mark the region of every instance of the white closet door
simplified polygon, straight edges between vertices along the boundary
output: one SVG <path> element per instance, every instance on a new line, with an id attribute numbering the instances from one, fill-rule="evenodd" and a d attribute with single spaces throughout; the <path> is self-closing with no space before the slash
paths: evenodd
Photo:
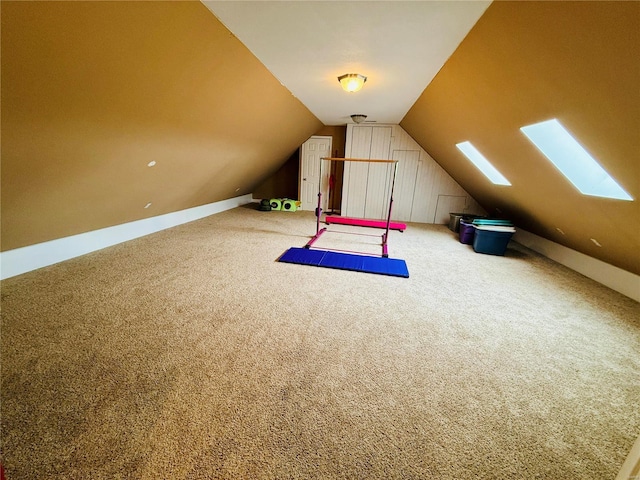
<path id="1" fill-rule="evenodd" d="M 380 219 L 386 218 L 388 208 L 391 171 L 389 164 L 382 164 L 358 162 L 345 162 L 342 201 L 342 214 L 349 217 Z M 390 126 L 349 126 L 347 133 L 347 144 L 346 153 L 349 158 L 370 159 L 389 159 L 392 129 Z"/>
<path id="2" fill-rule="evenodd" d="M 437 187 L 436 175 L 441 167 L 433 161 L 426 153 L 422 154 L 423 160 L 419 165 L 414 192 L 414 208 L 412 209 L 411 222 L 424 223 L 433 223 L 433 219 L 436 205 L 437 195 L 434 199 L 432 193 Z"/>
<path id="3" fill-rule="evenodd" d="M 381 163 L 369 163 L 367 182 L 364 218 L 375 219 L 386 219 L 388 214 L 389 197 L 393 172 L 393 164 Z M 391 135 L 392 131 L 391 127 L 373 127 L 371 142 L 370 159 L 387 160 L 390 158 Z"/>
<path id="4" fill-rule="evenodd" d="M 481 208 L 444 170 L 440 165 L 436 162 L 398 125 L 350 125 L 347 128 L 346 156 L 350 158 L 383 159 L 391 159 L 398 160 L 398 169 L 394 194 L 394 202 L 392 216 L 392 220 L 426 223 L 448 223 L 448 211 L 465 211 L 471 213 L 483 213 Z M 342 210 L 344 216 L 377 219 L 387 219 L 392 172 L 392 164 L 358 163 L 345 162 Z M 462 197 L 466 205 L 462 208 Z"/>
<path id="5" fill-rule="evenodd" d="M 353 162 L 345 162 L 344 169 L 342 202 L 341 211 L 343 216 L 360 218 L 364 217 L 367 187 L 367 182 L 369 163 Z M 370 158 L 372 139 L 372 127 L 358 127 L 350 129 L 351 139 L 347 148 L 348 158 Z"/>
<path id="6" fill-rule="evenodd" d="M 394 201 L 392 213 L 392 219 L 398 221 L 410 221 L 412 213 L 417 174 L 420 161 L 420 152 L 414 150 L 410 151 L 402 150 L 394 150 L 392 159 L 398 160 L 398 169 L 394 191 Z"/>

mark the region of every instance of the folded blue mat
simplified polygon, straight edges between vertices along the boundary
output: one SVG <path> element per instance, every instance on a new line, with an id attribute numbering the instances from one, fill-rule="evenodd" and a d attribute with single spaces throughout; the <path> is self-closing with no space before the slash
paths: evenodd
<path id="1" fill-rule="evenodd" d="M 376 257 L 338 252 L 292 247 L 283 254 L 278 260 L 280 262 L 315 266 L 370 273 L 409 278 L 409 273 L 405 260 L 380 257 Z"/>

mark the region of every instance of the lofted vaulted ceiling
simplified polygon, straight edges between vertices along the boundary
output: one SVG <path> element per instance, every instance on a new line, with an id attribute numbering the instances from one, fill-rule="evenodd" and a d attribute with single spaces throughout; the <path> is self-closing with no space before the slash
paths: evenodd
<path id="1" fill-rule="evenodd" d="M 203 1 L 204 4 L 231 30 L 283 85 L 326 125 L 343 125 L 351 122 L 349 115 L 359 113 L 367 115 L 367 121 L 398 124 L 489 5 L 489 1 Z M 346 93 L 340 87 L 336 77 L 346 73 L 359 73 L 367 76 L 365 87 L 358 93 Z"/>

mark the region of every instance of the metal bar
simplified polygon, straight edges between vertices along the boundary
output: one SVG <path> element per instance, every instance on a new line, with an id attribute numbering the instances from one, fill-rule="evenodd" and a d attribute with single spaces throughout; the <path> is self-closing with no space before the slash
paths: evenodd
<path id="1" fill-rule="evenodd" d="M 369 159 L 347 158 L 324 157 L 323 157 L 322 156 L 322 160 L 334 161 L 351 162 L 365 162 L 386 163 L 398 163 L 398 160 L 373 159 Z"/>
<path id="2" fill-rule="evenodd" d="M 305 248 L 309 249 L 312 245 L 326 230 L 326 228 L 322 228 L 315 236 L 310 239 L 304 247 Z"/>
<path id="3" fill-rule="evenodd" d="M 321 157 L 319 161 L 319 169 L 318 192 L 318 200 L 316 212 L 316 218 L 317 216 L 316 225 L 316 235 L 318 235 L 320 228 L 321 206 L 322 190 L 321 192 L 322 178 L 322 163 L 324 159 Z"/>
<path id="4" fill-rule="evenodd" d="M 327 233 L 336 234 L 352 235 L 356 236 L 371 237 L 378 237 L 381 235 L 377 234 L 369 234 L 353 232 L 349 231 L 339 230 L 329 230 L 327 227 Z"/>
<path id="5" fill-rule="evenodd" d="M 386 243 L 388 236 L 391 220 L 392 209 L 393 203 L 393 198 L 396 178 L 398 165 L 397 160 L 394 166 L 392 185 L 391 188 L 391 193 L 387 221 L 385 234 L 384 239 L 384 244 L 386 247 Z"/>
<path id="6" fill-rule="evenodd" d="M 360 256 L 364 256 L 374 258 L 379 258 L 381 257 L 377 254 L 371 253 L 352 250 L 349 250 L 333 248 L 321 247 L 323 248 L 312 249 L 310 250 L 319 251 L 326 251 L 346 253 L 359 255 Z"/>
<path id="7" fill-rule="evenodd" d="M 321 199 L 322 195 L 320 191 L 318 194 L 318 202 L 316 210 L 316 214 L 317 218 L 316 223 L 316 235 L 319 231 L 320 227 L 321 205 Z"/>
<path id="8" fill-rule="evenodd" d="M 382 256 L 386 258 L 388 258 L 388 251 L 387 238 L 386 234 L 383 234 L 382 237 Z"/>
<path id="9" fill-rule="evenodd" d="M 328 224 L 348 225 L 362 227 L 380 228 L 385 229 L 387 224 L 387 220 L 381 221 L 346 217 L 326 216 L 325 219 L 325 223 Z M 406 224 L 391 221 L 389 226 L 391 230 L 397 230 L 402 231 L 406 229 Z"/>

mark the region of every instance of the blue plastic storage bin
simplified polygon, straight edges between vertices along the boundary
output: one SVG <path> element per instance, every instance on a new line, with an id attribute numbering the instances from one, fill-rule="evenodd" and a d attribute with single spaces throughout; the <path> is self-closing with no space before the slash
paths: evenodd
<path id="1" fill-rule="evenodd" d="M 495 255 L 504 255 L 508 244 L 515 231 L 515 227 L 505 226 L 478 225 L 475 229 L 475 233 L 473 243 L 474 252 Z"/>

